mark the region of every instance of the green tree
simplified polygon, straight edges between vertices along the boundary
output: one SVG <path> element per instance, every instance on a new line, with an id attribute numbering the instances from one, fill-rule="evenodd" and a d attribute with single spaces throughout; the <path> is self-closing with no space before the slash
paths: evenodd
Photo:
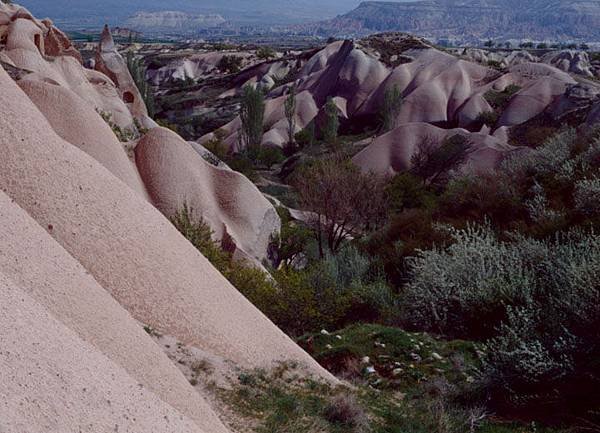
<path id="1" fill-rule="evenodd" d="M 331 97 L 329 97 L 326 104 L 325 109 L 325 120 L 324 124 L 322 128 L 322 133 L 324 141 L 328 144 L 334 146 L 337 144 L 338 133 L 339 125 L 338 114 L 338 110 L 337 106 Z"/>
<path id="2" fill-rule="evenodd" d="M 385 90 L 383 103 L 380 114 L 382 123 L 382 128 L 385 133 L 393 129 L 397 126 L 397 121 L 403 101 L 401 92 L 398 86 L 394 84 L 393 88 Z"/>
<path id="3" fill-rule="evenodd" d="M 296 88 L 297 87 L 293 86 L 290 88 L 290 92 L 285 102 L 285 114 L 288 126 L 288 145 L 293 147 L 294 143 L 296 122 L 295 119 L 297 102 L 296 104 Z"/>
<path id="4" fill-rule="evenodd" d="M 333 255 L 339 251 L 343 241 L 351 236 L 358 237 L 375 228 L 383 221 L 386 208 L 385 180 L 372 172 L 364 173 L 349 161 L 338 155 L 329 158 L 318 160 L 303 169 L 295 178 L 294 185 L 298 191 L 300 203 L 303 208 L 312 212 L 310 223 L 314 230 L 321 258 L 325 256 L 325 246 Z"/>
<path id="5" fill-rule="evenodd" d="M 136 58 L 133 52 L 131 50 L 127 52 L 126 61 L 129 71 L 136 85 L 147 108 L 148 114 L 150 117 L 154 117 L 155 113 L 154 95 L 151 87 L 146 80 L 146 73 L 147 69 L 141 58 Z"/>
<path id="6" fill-rule="evenodd" d="M 257 156 L 261 145 L 263 134 L 263 126 L 265 106 L 264 95 L 260 89 L 247 85 L 243 89 L 240 112 L 241 126 L 239 140 L 242 149 L 246 149 L 250 155 Z"/>
<path id="7" fill-rule="evenodd" d="M 465 162 L 468 156 L 471 152 L 471 145 L 467 138 L 457 134 L 446 138 L 438 147 L 437 140 L 431 137 L 425 137 L 418 145 L 411 159 L 412 171 L 413 174 L 422 178 L 426 184 L 435 184 L 444 180 L 449 172 L 456 169 Z"/>

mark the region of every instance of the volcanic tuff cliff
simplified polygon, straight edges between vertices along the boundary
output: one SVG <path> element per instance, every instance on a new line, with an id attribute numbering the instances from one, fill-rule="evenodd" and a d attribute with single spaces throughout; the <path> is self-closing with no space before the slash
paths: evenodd
<path id="1" fill-rule="evenodd" d="M 379 31 L 405 31 L 429 37 L 486 38 L 530 38 L 537 39 L 554 38 L 597 39 L 600 35 L 600 0 L 536 0 L 525 2 L 510 0 L 436 0 L 432 1 L 398 2 L 385 2 L 369 1 L 361 3 L 357 8 L 332 20 L 321 23 L 318 28 L 321 33 L 365 33 Z"/>
<path id="2" fill-rule="evenodd" d="M 251 304 L 178 232 L 157 207 L 168 214 L 168 206 L 178 207 L 187 199 L 233 239 L 253 235 L 252 220 L 263 227 L 280 222 L 273 208 L 247 179 L 237 173 L 212 168 L 178 135 L 153 125 L 138 100 L 139 95 L 126 90 L 132 80 L 115 48 L 109 32 L 104 33 L 97 55 L 104 71 L 85 69 L 69 39 L 48 20 L 36 20 L 26 9 L 0 2 L 0 246 L 0 384 L 0 432 L 163 432 L 226 433 L 230 431 L 219 419 L 201 389 L 193 387 L 144 330 L 140 322 L 231 366 L 268 368 L 285 359 L 302 363 L 318 377 L 332 378 Z M 137 141 L 119 142 L 113 130 L 144 124 L 149 130 Z M 169 189 L 178 174 L 190 180 L 176 191 Z M 259 246 L 251 240 L 245 250 Z"/>

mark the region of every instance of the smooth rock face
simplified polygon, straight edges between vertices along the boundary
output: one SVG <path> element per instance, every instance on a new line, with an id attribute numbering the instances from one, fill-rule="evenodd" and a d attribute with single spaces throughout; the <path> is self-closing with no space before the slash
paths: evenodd
<path id="1" fill-rule="evenodd" d="M 261 262 L 268 259 L 267 251 L 271 235 L 279 231 L 281 223 L 276 211 L 259 190 L 240 173 L 226 169 L 215 167 L 204 159 L 186 142 L 170 130 L 155 127 L 141 139 L 136 148 L 136 160 L 144 181 L 156 206 L 168 217 L 172 217 L 186 205 L 194 210 L 195 216 L 203 219 L 210 225 L 217 239 L 233 241 L 234 247 L 233 255 L 260 266 Z"/>
<path id="2" fill-rule="evenodd" d="M 20 287 L 0 273 L 0 325 L 2 329 L 2 350 L 0 354 L 0 428 L 3 432 L 12 433 L 27 432 L 36 433 L 79 431 L 89 433 L 107 433 L 116 431 L 143 432 L 183 432 L 207 433 L 182 414 L 162 401 L 150 391 L 140 385 L 121 368 L 83 340 L 36 302 Z"/>
<path id="3" fill-rule="evenodd" d="M 5 49 L 0 53 L 15 67 L 31 73 L 25 75 L 21 80 L 39 81 L 60 86 L 69 89 L 80 97 L 93 109 L 110 115 L 112 122 L 119 127 L 126 128 L 134 124 L 133 117 L 114 84 L 106 75 L 94 71 L 83 69 L 77 56 L 71 55 L 71 49 L 66 49 L 70 54 L 61 54 L 56 57 L 50 57 L 54 49 L 49 45 L 50 52 L 46 52 L 45 41 L 47 35 L 52 31 L 53 27 L 47 28 L 45 24 L 34 19 L 19 18 L 11 20 L 16 16 L 14 12 L 9 12 L 16 8 L 5 5 L 0 5 L 3 9 L 3 13 L 10 17 L 9 24 L 4 27 L 0 25 L 0 29 L 5 28 L 7 33 Z"/>
<path id="4" fill-rule="evenodd" d="M 83 99 L 67 88 L 43 82 L 28 80 L 22 80 L 19 85 L 42 113 L 49 122 L 55 132 L 68 142 L 79 148 L 91 156 L 143 197 L 147 197 L 146 189 L 141 180 L 135 166 L 129 159 L 124 149 L 123 144 L 119 142 L 109 126 Z"/>
<path id="5" fill-rule="evenodd" d="M 4 72 L 0 70 L 0 128 L 3 132 L 0 142 L 4 152 L 0 165 L 0 187 L 43 226 L 53 225 L 53 237 L 73 256 L 138 320 L 190 344 L 246 367 L 269 367 L 281 360 L 295 360 L 307 365 L 316 373 L 326 377 L 331 377 L 278 329 L 227 282 L 190 243 L 185 240 L 162 214 L 85 153 L 59 138 L 35 106 Z"/>
<path id="6" fill-rule="evenodd" d="M 0 250 L 0 273 L 9 278 L 42 307 L 86 344 L 92 347 L 125 372 L 149 391 L 208 431 L 223 432 L 227 431 L 206 403 L 141 327 L 79 263 L 71 256 L 39 225 L 23 210 L 6 195 L 0 191 L 0 243 L 4 246 Z M 0 407 L 0 428 L 5 417 Z M 37 389 L 33 388 L 29 391 L 35 396 Z M 99 374 L 110 374 L 104 368 Z"/>
<path id="7" fill-rule="evenodd" d="M 515 149 L 503 142 L 498 138 L 485 134 L 470 133 L 462 129 L 442 129 L 426 123 L 407 123 L 379 137 L 371 144 L 353 158 L 353 162 L 366 171 L 372 171 L 384 175 L 392 175 L 412 168 L 411 159 L 422 140 L 431 140 L 435 143 L 441 144 L 444 139 L 453 135 L 461 135 L 467 137 L 471 145 L 472 150 L 468 157 L 467 166 L 476 170 L 485 171 L 494 168 L 507 152 L 511 152 Z"/>
<path id="8" fill-rule="evenodd" d="M 151 202 L 133 159 L 134 142 L 120 143 L 97 111 L 109 113 L 115 127 L 133 124 L 135 108 L 122 100 L 122 91 L 104 73 L 84 69 L 69 44 L 48 20 L 39 21 L 15 5 L 0 4 L 0 33 L 5 34 L 0 47 L 0 242 L 0 321 L 3 330 L 0 358 L 0 432 L 110 432 L 229 433 L 206 400 L 202 390 L 192 386 L 141 327 L 145 324 L 236 368 L 271 368 L 281 361 L 295 361 L 306 367 L 307 373 L 335 383 L 334 379 L 242 296 L 176 229 Z M 152 145 L 158 158 L 172 158 L 196 183 L 183 184 L 182 195 L 190 194 L 193 202 L 215 213 L 213 223 L 226 226 L 228 236 L 237 238 L 239 251 L 258 261 L 270 234 L 278 228 L 279 221 L 274 209 L 247 179 L 237 173 L 210 167 L 191 147 L 174 134 L 155 129 L 144 142 L 145 167 L 162 167 L 151 176 L 167 185 L 179 168 L 150 159 Z M 103 46 L 111 59 L 111 41 L 105 38 Z"/>

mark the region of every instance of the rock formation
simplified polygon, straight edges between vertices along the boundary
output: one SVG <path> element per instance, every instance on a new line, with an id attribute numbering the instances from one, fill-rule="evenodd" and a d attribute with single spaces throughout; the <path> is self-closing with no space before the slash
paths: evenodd
<path id="1" fill-rule="evenodd" d="M 147 110 L 145 104 L 139 91 L 129 72 L 126 62 L 117 50 L 109 27 L 105 26 L 102 33 L 95 59 L 95 69 L 111 78 L 119 91 L 122 99 L 130 108 L 130 110 L 135 117 L 147 117 Z"/>
<path id="2" fill-rule="evenodd" d="M 233 253 L 235 257 L 259 264 L 268 260 L 267 251 L 272 233 L 278 232 L 281 223 L 276 211 L 266 198 L 261 195 L 257 188 L 239 173 L 228 169 L 215 167 L 204 159 L 186 142 L 170 130 L 159 128 L 155 128 L 142 137 L 136 148 L 136 160 L 143 179 L 156 206 L 167 216 L 172 216 L 186 205 L 191 208 L 208 223 L 215 232 L 216 238 L 228 241 L 233 240 Z"/>
<path id="3" fill-rule="evenodd" d="M 266 103 L 263 146 L 283 146 L 287 141 L 287 124 L 283 108 L 289 87 L 293 84 L 297 90 L 296 127 L 298 131 L 312 123 L 319 127 L 323 109 L 328 97 L 332 97 L 338 108 L 342 128 L 360 130 L 361 125 L 377 125 L 386 94 L 395 88 L 402 94 L 403 102 L 396 119 L 400 131 L 409 131 L 416 133 L 424 128 L 437 127 L 431 135 L 441 139 L 447 135 L 441 133 L 439 127 L 449 130 L 463 128 L 461 133 L 470 134 L 478 149 L 472 156 L 470 163 L 486 169 L 501 159 L 502 154 L 513 150 L 507 143 L 507 127 L 523 124 L 545 111 L 576 82 L 568 73 L 518 52 L 502 59 L 508 68 L 500 71 L 485 64 L 476 63 L 459 56 L 437 50 L 422 40 L 403 34 L 391 33 L 371 36 L 358 41 L 338 41 L 330 44 L 310 58 L 298 73 L 295 81 L 272 90 Z M 392 133 L 376 140 L 370 151 L 354 160 L 366 169 L 375 168 L 369 161 L 377 160 L 377 171 L 393 172 L 404 166 L 396 160 L 410 158 L 412 143 L 401 133 Z M 238 145 L 237 134 L 240 127 L 239 118 L 220 128 L 225 135 L 224 142 L 236 151 Z M 480 114 L 497 111 L 498 121 L 492 128 L 482 129 Z M 508 95 L 503 107 L 497 107 L 491 98 L 511 89 L 515 93 Z M 399 152 L 396 156 L 386 154 L 376 158 L 365 156 L 375 149 L 389 153 Z M 474 57 L 484 52 L 470 51 L 467 56 Z M 200 139 L 201 143 L 215 136 L 210 134 Z M 387 160 L 387 170 L 378 165 Z"/>
<path id="4" fill-rule="evenodd" d="M 117 84 L 103 73 L 84 69 L 72 49 L 48 20 L 39 21 L 19 6 L 0 3 L 0 34 L 7 35 L 0 43 L 0 221 L 0 321 L 3 329 L 0 359 L 0 430 L 12 433 L 62 431 L 108 432 L 112 431 L 228 433 L 201 390 L 192 386 L 142 329 L 144 324 L 238 368 L 269 368 L 284 360 L 301 363 L 308 373 L 329 381 L 334 379 L 242 296 L 170 223 L 150 200 L 160 199 L 180 170 L 193 182 L 182 185 L 181 195 L 173 196 L 172 209 L 187 199 L 239 244 L 239 250 L 257 261 L 266 250 L 265 239 L 279 224 L 274 210 L 248 180 L 236 173 L 210 168 L 186 141 L 161 129 L 150 130 L 137 151 L 144 176 L 139 175 L 131 152 L 137 142 L 120 143 L 99 112 L 109 113 L 113 128 L 131 124 L 145 112 L 122 99 L 128 76 L 108 38 L 104 38 L 99 55 L 105 66 L 116 68 Z"/>

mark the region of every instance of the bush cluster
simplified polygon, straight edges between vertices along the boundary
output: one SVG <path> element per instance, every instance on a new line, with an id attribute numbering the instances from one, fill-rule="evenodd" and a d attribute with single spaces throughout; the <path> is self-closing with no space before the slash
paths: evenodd
<path id="1" fill-rule="evenodd" d="M 278 270 L 273 270 L 271 276 L 259 269 L 251 267 L 232 259 L 231 255 L 223 251 L 213 239 L 213 233 L 208 224 L 195 214 L 193 210 L 185 206 L 170 220 L 175 226 L 245 297 L 267 315 L 272 321 L 289 334 L 298 335 L 323 329 L 336 329 L 358 320 L 392 322 L 397 311 L 397 299 L 388 286 L 381 278 L 380 274 L 371 268 L 369 260 L 354 247 L 348 245 L 335 256 L 329 256 L 324 260 L 312 263 L 304 269 L 300 270 L 284 265 Z"/>
<path id="2" fill-rule="evenodd" d="M 448 247 L 423 251 L 411 260 L 411 282 L 406 285 L 402 300 L 405 316 L 412 326 L 456 337 L 486 341 L 481 382 L 496 403 L 513 406 L 531 406 L 556 405 L 579 411 L 600 398 L 598 391 L 600 366 L 595 360 L 600 346 L 600 238 L 593 232 L 575 230 L 558 234 L 550 240 L 536 240 L 518 235 L 509 241 L 498 240 L 490 226 L 469 226 L 463 230 L 450 229 L 455 242 Z"/>

